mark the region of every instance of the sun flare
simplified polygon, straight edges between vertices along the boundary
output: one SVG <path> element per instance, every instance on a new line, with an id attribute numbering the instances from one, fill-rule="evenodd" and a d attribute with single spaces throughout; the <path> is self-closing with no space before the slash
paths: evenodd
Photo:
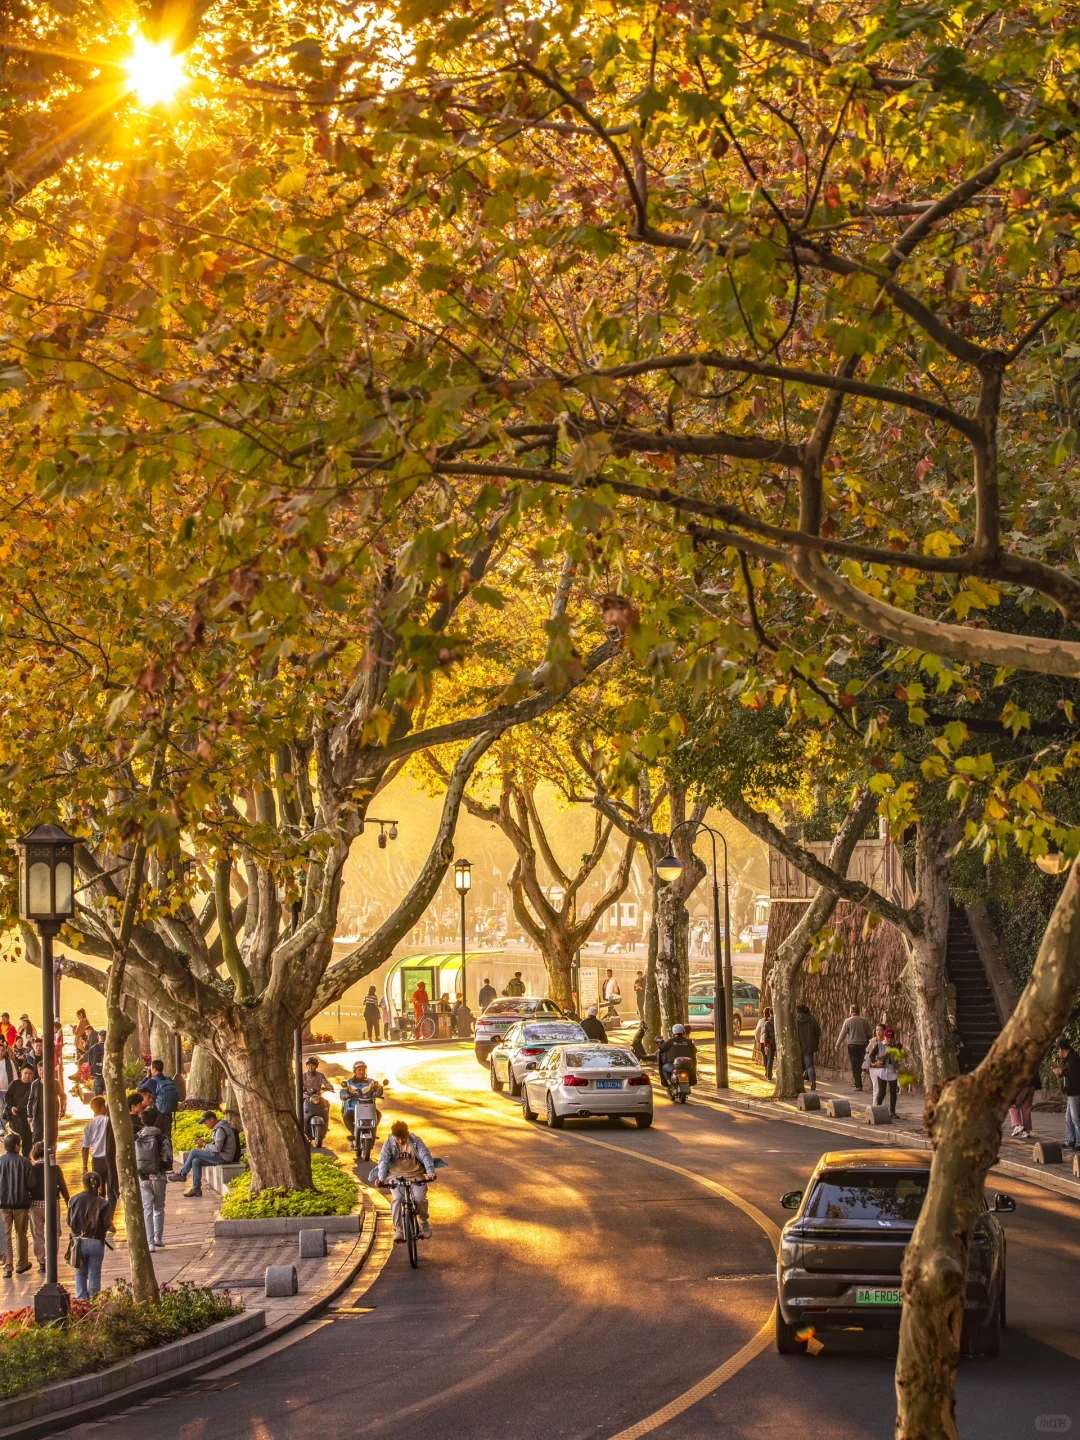
<path id="1" fill-rule="evenodd" d="M 135 36 L 132 53 L 125 67 L 131 87 L 141 102 L 148 106 L 171 101 L 186 80 L 182 55 L 173 53 L 168 42 L 153 43 L 142 36 Z"/>

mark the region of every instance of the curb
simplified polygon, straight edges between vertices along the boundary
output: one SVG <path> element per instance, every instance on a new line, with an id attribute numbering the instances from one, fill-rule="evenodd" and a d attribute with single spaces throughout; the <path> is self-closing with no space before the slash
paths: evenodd
<path id="1" fill-rule="evenodd" d="M 324 1230 L 328 1234 L 360 1234 L 367 1207 L 361 1210 L 348 1215 L 315 1215 L 300 1217 L 285 1217 L 254 1219 L 215 1219 L 213 1223 L 214 1238 L 238 1238 L 271 1235 L 299 1235 L 301 1231 L 317 1228 Z"/>
<path id="2" fill-rule="evenodd" d="M 340 1296 L 354 1281 L 372 1253 L 379 1210 L 365 1198 L 361 1235 L 367 1230 L 367 1238 L 355 1263 L 344 1272 L 332 1289 L 320 1295 L 307 1309 L 267 1327 L 265 1310 L 251 1311 L 219 1324 L 224 1328 L 247 1320 L 249 1332 L 186 1362 L 179 1357 L 175 1368 L 162 1371 L 158 1368 L 132 1383 L 105 1392 L 106 1377 L 136 1370 L 140 1359 L 155 1362 L 171 1348 L 192 1345 L 210 1336 L 218 1327 L 152 1351 L 104 1371 L 46 1387 L 23 1398 L 7 1402 L 9 1406 L 26 1405 L 32 1408 L 32 1417 L 0 1429 L 0 1440 L 41 1440 L 60 1431 L 109 1414 L 183 1386 L 220 1365 L 239 1359 L 306 1323 Z M 72 1387 L 87 1383 L 99 1385 L 99 1397 L 72 1404 L 70 1394 Z"/>
<path id="3" fill-rule="evenodd" d="M 900 1148 L 931 1150 L 933 1145 L 925 1135 L 902 1130 L 880 1129 L 860 1122 L 846 1123 L 809 1112 L 787 1111 L 773 1102 L 726 1095 L 713 1086 L 699 1084 L 696 1088 L 708 1102 L 724 1108 L 749 1112 L 763 1118 L 810 1127 L 864 1142 Z M 1000 1160 L 989 1171 L 1021 1180 L 1040 1188 L 1080 1200 L 1080 1183 L 1043 1167 L 1027 1166 L 1014 1161 Z"/>

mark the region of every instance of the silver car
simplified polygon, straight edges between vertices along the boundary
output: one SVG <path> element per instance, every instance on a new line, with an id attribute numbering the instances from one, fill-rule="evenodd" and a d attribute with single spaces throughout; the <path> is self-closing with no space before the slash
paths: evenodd
<path id="1" fill-rule="evenodd" d="M 501 1091 L 508 1085 L 511 1096 L 520 1097 L 522 1079 L 530 1067 L 535 1068 L 551 1048 L 559 1043 L 580 1042 L 588 1043 L 588 1038 L 580 1024 L 567 1020 L 552 1019 L 541 1021 L 523 1021 L 513 1026 L 491 1052 L 489 1059 L 490 1082 L 492 1090 Z"/>
<path id="2" fill-rule="evenodd" d="M 640 1128 L 648 1128 L 653 1122 L 653 1093 L 650 1079 L 630 1050 L 620 1046 L 587 1042 L 583 1044 L 562 1044 L 551 1049 L 535 1070 L 527 1069 L 522 1084 L 522 1111 L 526 1120 L 536 1120 L 542 1113 L 551 1129 L 562 1128 L 567 1117 L 603 1117 L 613 1119 L 631 1115 Z"/>
<path id="3" fill-rule="evenodd" d="M 563 1019 L 568 1018 L 562 1008 L 552 1000 L 545 998 L 512 997 L 493 1000 L 485 1009 L 476 1022 L 474 1041 L 474 1053 L 478 1062 L 486 1068 L 490 1052 L 508 1031 L 519 1021 L 530 1019 Z"/>

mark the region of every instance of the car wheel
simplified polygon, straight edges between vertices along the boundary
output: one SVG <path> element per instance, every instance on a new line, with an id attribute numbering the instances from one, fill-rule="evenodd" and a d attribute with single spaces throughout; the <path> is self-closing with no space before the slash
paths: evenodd
<path id="1" fill-rule="evenodd" d="M 796 1338 L 796 1326 L 784 1320 L 778 1304 L 775 1313 L 775 1345 L 778 1353 L 787 1355 L 806 1354 L 805 1344 Z"/>
<path id="2" fill-rule="evenodd" d="M 523 1118 L 528 1122 L 532 1122 L 537 1119 L 537 1115 L 531 1106 L 526 1085 L 521 1086 L 521 1101 Z"/>
<path id="3" fill-rule="evenodd" d="M 650 1128 L 653 1123 L 653 1112 L 646 1113 L 635 1116 L 635 1121 L 638 1128 L 645 1129 Z"/>
<path id="4" fill-rule="evenodd" d="M 522 1090 L 521 1084 L 517 1080 L 515 1076 L 512 1063 L 508 1061 L 507 1072 L 507 1084 L 510 1095 L 516 1098 L 520 1097 Z"/>
<path id="5" fill-rule="evenodd" d="M 498 1078 L 495 1062 L 492 1060 L 489 1065 L 490 1085 L 492 1090 L 496 1092 L 502 1092 L 504 1088 L 504 1082 Z"/>
<path id="6" fill-rule="evenodd" d="M 742 1029 L 742 1020 L 740 1015 L 736 1012 L 732 1018 L 732 1030 L 734 1038 L 737 1039 L 741 1037 Z"/>
<path id="7" fill-rule="evenodd" d="M 558 1115 L 555 1110 L 552 1098 L 549 1092 L 547 1097 L 546 1106 L 546 1120 L 547 1126 L 551 1129 L 561 1129 L 564 1125 L 564 1116 Z"/>

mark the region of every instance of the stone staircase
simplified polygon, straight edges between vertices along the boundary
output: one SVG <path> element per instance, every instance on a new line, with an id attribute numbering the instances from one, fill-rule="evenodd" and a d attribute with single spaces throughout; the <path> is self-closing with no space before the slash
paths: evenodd
<path id="1" fill-rule="evenodd" d="M 969 1071 L 981 1062 L 1001 1029 L 1001 1021 L 990 982 L 964 908 L 951 901 L 946 950 L 946 973 L 948 982 L 955 988 L 955 1017 L 963 1043 L 960 1060 L 962 1070 Z"/>

